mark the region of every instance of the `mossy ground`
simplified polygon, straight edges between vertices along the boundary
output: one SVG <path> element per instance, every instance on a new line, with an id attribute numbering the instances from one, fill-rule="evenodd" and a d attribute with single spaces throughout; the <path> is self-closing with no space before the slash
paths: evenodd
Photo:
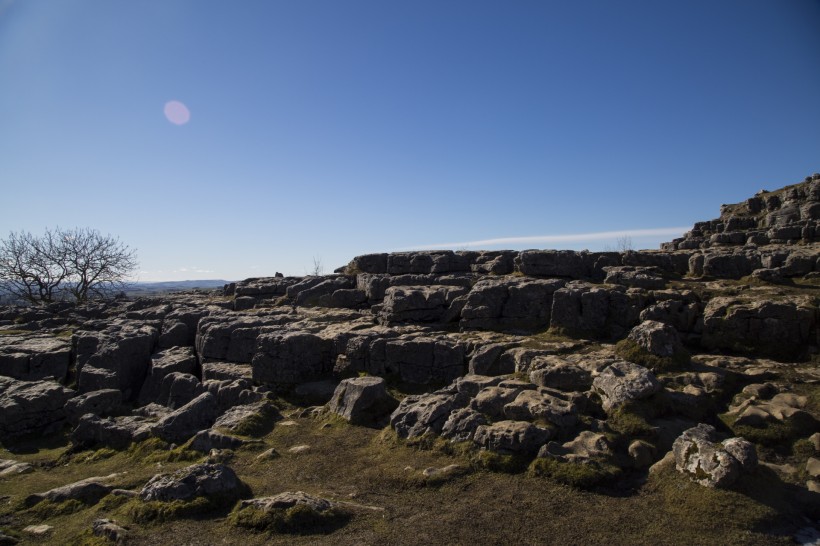
<path id="1" fill-rule="evenodd" d="M 783 530 L 791 528 L 801 512 L 791 503 L 786 484 L 770 476 L 762 485 L 755 482 L 740 491 L 711 491 L 691 483 L 674 471 L 653 477 L 642 489 L 621 495 L 603 494 L 565 485 L 571 483 L 582 487 L 609 474 L 609 468 L 585 469 L 545 465 L 479 451 L 468 444 L 452 444 L 430 437 L 410 442 L 398 439 L 393 431 L 352 426 L 338 419 L 287 417 L 294 425 L 277 424 L 261 438 L 265 448 L 275 448 L 282 456 L 272 459 L 258 460 L 259 449 L 238 449 L 229 464 L 258 497 L 299 490 L 322 497 L 376 508 L 356 511 L 349 521 L 322 534 L 298 534 L 312 531 L 309 525 L 295 534 L 259 532 L 256 525 L 238 525 L 231 506 L 160 506 L 111 495 L 94 505 L 73 506 L 69 514 L 15 509 L 16 503 L 26 496 L 88 477 L 120 473 L 111 485 L 136 491 L 156 473 L 177 470 L 205 457 L 152 440 L 115 453 L 80 452 L 55 463 L 69 446 L 65 436 L 43 440 L 39 449 L 34 441 L 15 453 L 0 450 L 0 458 L 30 461 L 38 465 L 34 473 L 0 479 L 0 525 L 28 541 L 21 529 L 27 525 L 45 523 L 55 526 L 50 535 L 37 543 L 64 544 L 94 544 L 96 539 L 88 533 L 94 518 L 110 518 L 129 528 L 129 545 L 194 544 L 424 544 L 511 543 L 657 544 L 680 543 L 711 544 L 788 544 L 791 537 Z M 465 465 L 469 470 L 435 482 L 421 478 L 423 469 L 440 468 L 453 464 Z M 290 446 L 309 445 L 307 452 L 290 453 Z M 303 514 L 294 514 L 294 521 L 302 521 Z"/>
<path id="2" fill-rule="evenodd" d="M 691 356 L 686 350 L 682 349 L 677 350 L 672 356 L 666 357 L 657 356 L 652 354 L 640 347 L 637 343 L 630 339 L 623 339 L 616 344 L 615 349 L 616 355 L 623 359 L 643 366 L 657 373 L 685 370 L 690 365 Z"/>

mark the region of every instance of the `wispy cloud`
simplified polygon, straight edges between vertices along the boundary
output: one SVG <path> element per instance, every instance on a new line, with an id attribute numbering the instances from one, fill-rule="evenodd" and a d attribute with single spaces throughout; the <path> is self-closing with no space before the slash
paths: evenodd
<path id="1" fill-rule="evenodd" d="M 507 237 L 470 241 L 418 245 L 402 248 L 397 250 L 449 249 L 484 248 L 503 246 L 540 245 L 563 243 L 592 242 L 599 241 L 603 242 L 615 240 L 620 237 L 632 237 L 636 238 L 653 237 L 666 237 L 679 236 L 690 229 L 690 227 L 668 227 L 664 228 L 640 229 L 571 234 Z"/>

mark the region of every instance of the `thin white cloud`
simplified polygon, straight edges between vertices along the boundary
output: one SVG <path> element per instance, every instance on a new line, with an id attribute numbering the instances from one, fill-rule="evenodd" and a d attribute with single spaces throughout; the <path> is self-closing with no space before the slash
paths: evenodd
<path id="1" fill-rule="evenodd" d="M 419 245 L 397 249 L 402 251 L 417 250 L 445 249 L 484 248 L 502 246 L 539 245 L 561 243 L 570 243 L 599 241 L 603 242 L 613 240 L 622 237 L 632 237 L 636 238 L 653 237 L 680 236 L 691 227 L 669 227 L 663 228 L 639 229 L 573 234 L 528 236 L 497 238 L 472 241 L 468 241 Z"/>

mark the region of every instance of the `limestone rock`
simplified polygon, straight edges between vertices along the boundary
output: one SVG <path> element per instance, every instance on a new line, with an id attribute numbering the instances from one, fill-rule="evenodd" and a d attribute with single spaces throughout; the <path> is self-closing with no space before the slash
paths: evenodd
<path id="1" fill-rule="evenodd" d="M 30 381 L 48 379 L 61 381 L 66 378 L 71 361 L 71 347 L 67 340 L 49 336 L 33 335 L 31 336 L 3 336 L 3 343 L 0 347 L 0 375 Z"/>
<path id="2" fill-rule="evenodd" d="M 247 442 L 243 439 L 221 433 L 211 429 L 200 431 L 195 435 L 190 444 L 191 449 L 205 453 L 209 453 L 213 449 L 236 449 L 242 446 Z"/>
<path id="3" fill-rule="evenodd" d="M 452 411 L 443 426 L 441 432 L 441 436 L 453 442 L 471 441 L 478 426 L 488 424 L 487 419 L 480 413 L 470 408 L 463 408 Z"/>
<path id="4" fill-rule="evenodd" d="M 81 417 L 71 435 L 71 441 L 74 446 L 85 448 L 95 446 L 105 446 L 117 449 L 123 449 L 127 447 L 133 442 L 138 442 L 146 439 L 150 436 L 154 426 L 154 422 L 139 416 L 126 416 L 106 419 L 90 413 Z"/>
<path id="5" fill-rule="evenodd" d="M 451 412 L 466 405 L 468 398 L 461 394 L 440 394 L 433 393 L 424 395 L 411 395 L 402 400 L 398 408 L 391 414 L 390 421 L 391 426 L 401 438 L 411 438 L 421 436 L 429 432 L 437 434 L 441 432 Z"/>
<path id="6" fill-rule="evenodd" d="M 306 332 L 263 334 L 259 336 L 256 352 L 252 358 L 253 379 L 260 382 L 276 384 L 297 384 L 321 379 L 330 374 L 333 368 L 333 345 L 331 341 L 318 335 Z"/>
<path id="7" fill-rule="evenodd" d="M 184 406 L 160 419 L 153 428 L 154 434 L 166 441 L 174 443 L 181 443 L 187 440 L 200 431 L 211 427 L 218 416 L 218 406 L 215 398 L 212 394 L 205 392 Z"/>
<path id="8" fill-rule="evenodd" d="M 77 394 L 54 381 L 38 381 L 34 382 L 22 381 L 0 376 L 0 441 L 9 438 L 23 434 L 42 431 L 63 421 L 66 417 L 65 403 Z"/>
<path id="9" fill-rule="evenodd" d="M 159 474 L 150 479 L 140 491 L 140 498 L 144 501 L 157 501 L 168 502 L 177 500 L 190 501 L 197 497 L 202 497 L 228 499 L 235 499 L 239 497 L 244 486 L 231 468 L 223 464 L 204 464 L 192 465 L 170 474 Z"/>
<path id="10" fill-rule="evenodd" d="M 117 389 L 104 389 L 102 390 L 88 392 L 75 397 L 67 401 L 65 407 L 66 414 L 69 422 L 76 425 L 82 416 L 90 413 L 95 415 L 102 416 L 110 414 L 117 411 L 122 402 L 122 392 Z"/>
<path id="11" fill-rule="evenodd" d="M 241 507 L 252 507 L 264 512 L 268 512 L 280 510 L 283 511 L 296 506 L 305 506 L 316 512 L 321 513 L 326 512 L 334 507 L 334 503 L 326 499 L 310 495 L 301 491 L 294 492 L 285 492 L 269 497 L 249 499 L 241 502 Z"/>
<path id="12" fill-rule="evenodd" d="M 578 419 L 578 410 L 571 397 L 560 391 L 540 387 L 538 390 L 522 390 L 514 400 L 503 406 L 503 415 L 508 419 L 517 421 L 532 420 L 545 421 L 559 427 L 570 427 L 576 424 Z"/>
<path id="13" fill-rule="evenodd" d="M 76 500 L 86 504 L 95 504 L 102 498 L 108 494 L 113 488 L 105 483 L 118 476 L 114 474 L 103 477 L 91 477 L 76 482 L 52 489 L 46 492 L 33 494 L 28 496 L 25 501 L 27 506 L 32 506 L 44 500 L 48 500 L 57 503 L 69 500 Z"/>
<path id="14" fill-rule="evenodd" d="M 582 431 L 576 438 L 568 442 L 561 444 L 553 441 L 546 444 L 541 448 L 538 454 L 539 457 L 547 457 L 566 462 L 583 462 L 595 458 L 602 458 L 612 456 L 612 451 L 606 436 L 603 434 L 590 431 Z"/>
<path id="15" fill-rule="evenodd" d="M 359 377 L 343 380 L 337 387 L 329 404 L 329 410 L 354 424 L 375 424 L 390 413 L 399 403 L 387 393 L 385 379 L 378 377 Z"/>
<path id="16" fill-rule="evenodd" d="M 726 487 L 734 483 L 744 471 L 753 471 L 757 464 L 757 457 L 754 445 L 741 438 L 732 438 L 722 443 L 718 442 L 715 428 L 709 425 L 701 424 L 696 427 L 687 430 L 673 443 L 673 451 L 675 456 L 676 468 L 698 484 L 710 487 Z"/>
<path id="17" fill-rule="evenodd" d="M 197 367 L 196 355 L 191 347 L 174 347 L 152 354 L 147 376 L 140 391 L 138 398 L 138 404 L 143 405 L 153 402 L 159 402 L 160 394 L 164 378 L 171 373 L 176 372 L 184 374 L 193 374 Z"/>
<path id="18" fill-rule="evenodd" d="M 661 388 L 660 383 L 650 371 L 642 366 L 624 361 L 618 361 L 605 369 L 593 380 L 593 387 L 601 396 L 604 410 L 608 412 L 630 401 L 644 399 L 658 392 Z"/>
<path id="19" fill-rule="evenodd" d="M 477 427 L 474 436 L 474 443 L 486 449 L 504 454 L 535 455 L 552 435 L 552 430 L 541 428 L 527 422 L 506 420 L 494 423 L 490 425 L 481 425 Z"/>
<path id="20" fill-rule="evenodd" d="M 661 322 L 649 320 L 645 320 L 630 331 L 628 338 L 639 346 L 643 350 L 653 355 L 663 357 L 671 357 L 683 349 L 678 333 L 673 327 Z"/>
<path id="21" fill-rule="evenodd" d="M 96 519 L 92 524 L 92 532 L 95 536 L 99 536 L 107 539 L 117 544 L 121 544 L 125 542 L 128 535 L 128 529 L 118 524 L 115 520 L 105 519 Z"/>

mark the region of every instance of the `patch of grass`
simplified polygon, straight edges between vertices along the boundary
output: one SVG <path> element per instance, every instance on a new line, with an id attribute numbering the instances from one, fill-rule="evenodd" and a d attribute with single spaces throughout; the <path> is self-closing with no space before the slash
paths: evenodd
<path id="1" fill-rule="evenodd" d="M 153 501 L 145 502 L 138 499 L 131 499 L 124 507 L 125 513 L 136 523 L 145 525 L 157 524 L 181 518 L 194 516 L 213 511 L 221 507 L 218 502 L 204 497 L 198 497 L 190 501 L 178 501 L 167 502 Z"/>
<path id="2" fill-rule="evenodd" d="M 652 354 L 640 347 L 635 341 L 628 339 L 623 339 L 616 344 L 615 349 L 616 355 L 623 359 L 643 366 L 650 369 L 655 373 L 683 370 L 687 369 L 690 363 L 691 355 L 685 350 L 679 348 L 671 357 L 663 357 Z"/>
<path id="3" fill-rule="evenodd" d="M 131 500 L 131 497 L 123 495 L 115 495 L 109 494 L 102 498 L 98 504 L 99 507 L 102 512 L 110 512 L 117 509 L 126 504 Z"/>
<path id="4" fill-rule="evenodd" d="M 251 530 L 293 534 L 327 534 L 339 528 L 349 521 L 350 515 L 332 508 L 321 513 L 306 505 L 296 505 L 288 509 L 264 511 L 250 506 L 235 509 L 228 515 L 227 520 L 230 525 Z"/>
<path id="5" fill-rule="evenodd" d="M 44 520 L 57 516 L 72 514 L 87 508 L 89 506 L 75 499 L 70 499 L 63 502 L 54 502 L 46 499 L 41 501 L 27 509 L 27 513 L 36 517 L 37 519 Z"/>
<path id="6" fill-rule="evenodd" d="M 150 438 L 143 441 L 131 444 L 126 451 L 127 457 L 138 460 L 143 460 L 149 455 L 157 451 L 167 451 L 169 447 L 168 443 L 158 438 Z"/>
<path id="7" fill-rule="evenodd" d="M 98 461 L 115 456 L 118 452 L 111 448 L 101 448 L 89 453 L 83 453 L 75 458 L 75 461 L 79 463 L 89 463 Z"/>
<path id="8" fill-rule="evenodd" d="M 622 472 L 619 467 L 602 461 L 592 460 L 584 463 L 564 462 L 549 458 L 537 458 L 529 465 L 528 474 L 537 477 L 545 477 L 560 483 L 574 487 L 584 489 L 590 488 L 600 484 L 610 482 L 618 478 Z"/>
<path id="9" fill-rule="evenodd" d="M 107 538 L 94 535 L 92 530 L 88 529 L 83 533 L 66 544 L 66 546 L 110 546 L 111 542 Z"/>
<path id="10" fill-rule="evenodd" d="M 60 331 L 54 336 L 58 338 L 69 339 L 73 336 L 74 331 L 72 329 L 68 329 Z"/>
<path id="11" fill-rule="evenodd" d="M 795 441 L 792 445 L 792 455 L 801 459 L 807 459 L 818 455 L 811 440 L 805 438 Z"/>
<path id="12" fill-rule="evenodd" d="M 531 459 L 518 455 L 512 455 L 502 454 L 488 450 L 477 450 L 473 455 L 470 461 L 474 468 L 510 474 L 515 474 L 524 472 L 528 467 Z"/>
<path id="13" fill-rule="evenodd" d="M 0 336 L 6 336 L 28 334 L 32 331 L 15 329 L 10 329 L 8 330 L 0 330 Z"/>
<path id="14" fill-rule="evenodd" d="M 649 420 L 667 413 L 669 409 L 669 402 L 662 392 L 644 400 L 630 402 L 615 409 L 608 417 L 606 422 L 610 429 L 619 434 L 629 437 L 653 437 L 656 432 L 654 427 L 650 424 Z"/>

